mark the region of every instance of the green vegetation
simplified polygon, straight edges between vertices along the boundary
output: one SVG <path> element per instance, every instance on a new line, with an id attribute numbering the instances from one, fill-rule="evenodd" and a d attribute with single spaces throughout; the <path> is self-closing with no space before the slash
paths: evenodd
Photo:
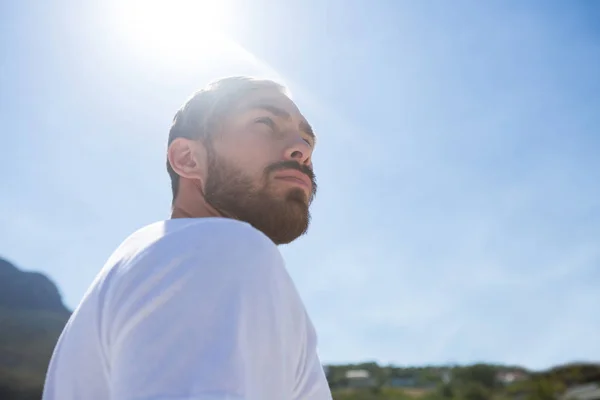
<path id="1" fill-rule="evenodd" d="M 374 363 L 364 364 L 329 366 L 329 379 L 335 400 L 390 400 L 395 399 L 444 400 L 557 400 L 567 388 L 576 385 L 600 381 L 600 364 L 589 364 L 581 363 L 564 365 L 540 372 L 528 371 L 523 368 L 488 364 L 478 364 L 466 366 L 448 366 L 413 368 L 403 368 L 390 366 L 380 367 Z M 373 379 L 372 387 L 351 389 L 351 382 L 346 377 L 346 370 L 368 370 Z M 415 382 L 413 387 L 390 387 L 394 377 L 412 378 L 401 382 Z M 513 377 L 504 380 L 507 375 Z"/>
<path id="2" fill-rule="evenodd" d="M 68 318 L 69 314 L 62 312 L 31 310 L 11 310 L 0 306 L 0 400 L 19 400 L 40 399 L 43 383 L 49 360 L 58 337 Z"/>

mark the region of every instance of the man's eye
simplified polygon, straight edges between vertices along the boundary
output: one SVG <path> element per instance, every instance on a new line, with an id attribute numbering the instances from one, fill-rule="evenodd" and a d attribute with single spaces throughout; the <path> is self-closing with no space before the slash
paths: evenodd
<path id="1" fill-rule="evenodd" d="M 266 125 L 273 129 L 275 128 L 275 124 L 273 120 L 271 118 L 267 117 L 260 117 L 255 120 L 256 123 L 261 123 Z"/>

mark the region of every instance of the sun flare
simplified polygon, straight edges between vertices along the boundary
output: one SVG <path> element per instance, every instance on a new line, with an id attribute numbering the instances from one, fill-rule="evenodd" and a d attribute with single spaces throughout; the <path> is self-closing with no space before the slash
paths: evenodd
<path id="1" fill-rule="evenodd" d="M 233 42 L 228 38 L 227 31 L 231 27 L 234 15 L 225 1 L 189 0 L 126 0 L 119 3 L 118 20 L 122 37 L 129 42 L 133 51 L 145 57 L 151 57 L 153 61 L 171 64 L 197 62 L 208 57 L 213 57 L 230 50 Z"/>

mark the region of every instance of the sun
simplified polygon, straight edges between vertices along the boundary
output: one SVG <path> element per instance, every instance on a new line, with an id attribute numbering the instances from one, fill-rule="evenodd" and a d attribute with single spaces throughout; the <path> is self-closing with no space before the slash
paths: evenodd
<path id="1" fill-rule="evenodd" d="M 227 51 L 232 44 L 228 36 L 228 31 L 233 24 L 234 14 L 225 0 L 124 0 L 118 3 L 117 20 L 120 36 L 129 43 L 133 51 L 146 58 L 151 58 L 153 62 L 160 62 L 168 64 L 196 63 L 207 57 L 218 56 L 219 52 Z"/>

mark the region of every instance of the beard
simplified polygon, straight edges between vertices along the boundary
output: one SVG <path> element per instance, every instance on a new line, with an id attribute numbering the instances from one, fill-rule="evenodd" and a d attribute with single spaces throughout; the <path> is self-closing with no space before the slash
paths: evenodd
<path id="1" fill-rule="evenodd" d="M 267 167 L 262 178 L 258 183 L 239 169 L 218 156 L 211 148 L 208 152 L 208 171 L 204 192 L 205 201 L 226 217 L 246 222 L 262 232 L 277 245 L 290 243 L 307 232 L 311 218 L 309 207 L 315 197 L 317 188 L 315 176 L 311 169 L 294 161 L 285 161 L 273 164 Z M 295 169 L 307 175 L 312 183 L 312 190 L 309 197 L 302 188 L 290 188 L 283 192 L 272 186 L 272 182 L 269 178 L 273 172 L 287 169 Z"/>

